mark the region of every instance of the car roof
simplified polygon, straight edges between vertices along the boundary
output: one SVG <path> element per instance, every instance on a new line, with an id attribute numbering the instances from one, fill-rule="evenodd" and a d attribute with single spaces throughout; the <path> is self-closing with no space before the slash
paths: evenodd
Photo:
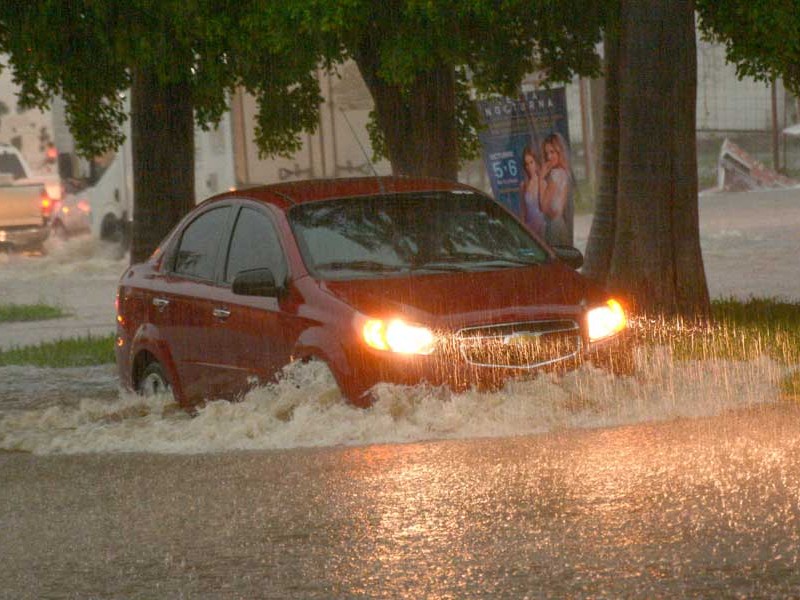
<path id="1" fill-rule="evenodd" d="M 272 204 L 286 210 L 294 205 L 340 198 L 413 192 L 467 190 L 476 191 L 469 186 L 442 179 L 419 177 L 359 177 L 361 178 L 319 179 L 295 181 L 246 188 L 214 196 L 210 201 L 222 200 L 230 198 L 245 198 Z"/>

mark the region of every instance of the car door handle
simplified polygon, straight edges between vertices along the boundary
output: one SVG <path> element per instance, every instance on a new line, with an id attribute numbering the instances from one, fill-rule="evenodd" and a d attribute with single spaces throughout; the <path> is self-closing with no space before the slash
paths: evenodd
<path id="1" fill-rule="evenodd" d="M 159 311 L 163 311 L 169 304 L 169 300 L 163 298 L 155 297 L 152 301 L 153 306 L 155 306 Z"/>
<path id="2" fill-rule="evenodd" d="M 223 308 L 215 308 L 212 313 L 214 317 L 223 320 L 227 319 L 231 315 L 231 311 L 227 309 Z"/>

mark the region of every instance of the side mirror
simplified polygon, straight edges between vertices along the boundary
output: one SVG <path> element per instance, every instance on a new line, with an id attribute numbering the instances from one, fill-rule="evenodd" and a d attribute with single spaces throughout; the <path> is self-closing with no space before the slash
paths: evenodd
<path id="1" fill-rule="evenodd" d="M 572 268 L 578 270 L 583 264 L 584 258 L 580 250 L 571 246 L 561 245 L 552 246 L 555 253 L 556 257 Z"/>
<path id="2" fill-rule="evenodd" d="M 247 296 L 278 297 L 281 288 L 276 284 L 273 273 L 267 268 L 260 268 L 241 271 L 235 276 L 232 285 L 232 290 L 234 294 Z"/>

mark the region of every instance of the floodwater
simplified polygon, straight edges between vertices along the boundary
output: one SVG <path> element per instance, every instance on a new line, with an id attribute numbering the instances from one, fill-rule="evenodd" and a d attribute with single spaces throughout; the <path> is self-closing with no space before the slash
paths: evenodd
<path id="1" fill-rule="evenodd" d="M 0 571 L 0 598 L 502 598 L 621 597 L 660 598 L 768 598 L 800 596 L 800 410 L 793 404 L 761 405 L 712 417 L 594 429 L 565 429 L 538 435 L 260 451 L 236 451 L 184 454 L 98 452 L 80 455 L 0 453 L 0 539 L 3 567 Z"/>
<path id="2" fill-rule="evenodd" d="M 365 411 L 344 405 L 329 373 L 320 364 L 297 365 L 277 384 L 253 391 L 240 403 L 211 402 L 192 419 L 165 396 L 144 400 L 119 391 L 113 366 L 68 369 L 0 368 L 0 598 L 423 598 L 700 597 L 755 598 L 800 597 L 800 403 L 781 394 L 780 382 L 798 367 L 767 358 L 678 361 L 666 347 L 639 353 L 636 378 L 616 378 L 588 366 L 560 378 L 549 375 L 510 384 L 500 392 L 451 394 L 439 389 L 381 387 L 376 405 Z M 712 295 L 800 297 L 797 256 L 800 202 L 786 192 L 761 200 L 755 195 L 702 198 L 703 247 Z M 0 326 L 0 347 L 66 335 L 101 332 L 112 324 L 114 283 L 124 263 L 80 240 L 45 257 L 0 257 L 0 301 L 56 303 L 73 313 L 71 320 Z"/>
<path id="3" fill-rule="evenodd" d="M 800 405 L 781 394 L 779 382 L 792 369 L 767 358 L 694 362 L 676 360 L 666 349 L 637 355 L 638 375 L 619 379 L 587 366 L 574 373 L 514 383 L 499 392 L 453 395 L 438 389 L 382 386 L 375 406 L 365 411 L 344 405 L 329 372 L 320 364 L 296 365 L 278 384 L 255 390 L 240 403 L 211 402 L 193 419 L 177 408 L 169 396 L 143 399 L 117 391 L 112 369 L 90 371 L 22 369 L 0 372 L 0 534 L 0 598 L 312 598 L 799 597 L 800 585 Z M 43 381 L 59 389 L 59 393 L 46 392 Z"/>

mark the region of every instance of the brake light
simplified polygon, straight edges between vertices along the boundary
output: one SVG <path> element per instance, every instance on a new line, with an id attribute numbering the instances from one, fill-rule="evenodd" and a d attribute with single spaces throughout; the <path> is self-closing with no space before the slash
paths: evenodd
<path id="1" fill-rule="evenodd" d="M 45 184 L 45 190 L 47 194 L 52 201 L 59 201 L 62 197 L 62 185 L 58 182 L 49 182 Z"/>
<path id="2" fill-rule="evenodd" d="M 118 290 L 115 297 L 114 306 L 115 304 L 116 319 L 119 324 L 124 326 L 125 320 L 123 316 L 120 311 L 122 301 L 121 300 L 121 292 L 122 291 Z"/>
<path id="3" fill-rule="evenodd" d="M 47 194 L 48 193 L 43 193 L 41 197 L 41 213 L 43 218 L 49 218 L 51 214 L 53 206 L 53 203 L 51 199 Z"/>

